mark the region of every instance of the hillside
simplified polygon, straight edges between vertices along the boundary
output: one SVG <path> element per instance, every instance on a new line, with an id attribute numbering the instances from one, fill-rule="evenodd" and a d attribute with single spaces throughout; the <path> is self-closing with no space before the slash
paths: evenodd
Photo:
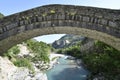
<path id="1" fill-rule="evenodd" d="M 52 47 L 56 48 L 55 49 L 68 47 L 74 45 L 79 42 L 83 41 L 85 39 L 86 38 L 79 35 L 72 35 L 68 34 L 62 37 L 58 40 L 56 40 L 56 41 L 52 43 Z"/>

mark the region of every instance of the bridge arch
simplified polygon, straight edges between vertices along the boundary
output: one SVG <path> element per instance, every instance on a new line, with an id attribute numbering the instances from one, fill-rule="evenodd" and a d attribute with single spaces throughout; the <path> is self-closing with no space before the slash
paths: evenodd
<path id="1" fill-rule="evenodd" d="M 8 50 L 8 49 L 14 45 L 19 43 L 23 41 L 37 36 L 51 34 L 62 34 L 60 33 L 69 34 L 74 34 L 81 35 L 95 39 L 96 39 L 103 42 L 108 44 L 108 45 L 112 46 L 117 49 L 120 50 L 120 11 L 118 10 L 114 10 L 98 8 L 88 7 L 81 6 L 63 5 L 46 5 L 48 6 L 44 6 L 36 8 L 22 12 L 18 13 L 9 16 L 3 17 L 5 18 L 0 19 L 0 52 L 1 54 Z"/>

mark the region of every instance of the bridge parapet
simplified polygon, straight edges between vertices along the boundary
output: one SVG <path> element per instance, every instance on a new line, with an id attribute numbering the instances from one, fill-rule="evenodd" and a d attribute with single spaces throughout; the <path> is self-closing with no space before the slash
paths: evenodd
<path id="1" fill-rule="evenodd" d="M 76 22 L 82 23 L 78 26 L 80 27 L 84 27 L 86 28 L 99 30 L 103 32 L 107 33 L 116 37 L 119 37 L 120 39 L 120 11 L 118 10 L 114 10 L 98 8 L 88 7 L 81 6 L 61 5 L 47 5 L 49 6 L 44 6 L 36 8 L 30 10 L 15 14 L 8 16 L 0 20 L 0 34 L 4 33 L 9 32 L 14 29 L 23 26 L 40 22 L 44 24 L 45 21 L 45 24 L 49 21 L 58 21 L 58 24 L 61 21 L 65 22 L 65 21 L 69 20 L 70 21 L 69 23 L 73 22 L 74 23 L 72 25 L 67 25 L 69 26 L 76 25 L 74 24 Z M 44 26 L 48 26 L 46 25 L 41 26 L 43 27 Z M 2 37 L 1 37 L 1 39 L 5 39 Z M 20 31 L 15 31 L 18 32 Z M 52 23 L 54 22 L 50 22 Z M 56 25 L 58 26 L 60 25 Z"/>

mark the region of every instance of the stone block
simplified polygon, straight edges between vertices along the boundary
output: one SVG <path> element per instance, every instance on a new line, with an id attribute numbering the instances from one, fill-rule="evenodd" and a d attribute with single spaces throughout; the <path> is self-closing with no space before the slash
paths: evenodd
<path id="1" fill-rule="evenodd" d="M 59 14 L 58 17 L 58 19 L 63 20 L 65 19 L 65 15 L 61 14 L 63 15 Z"/>
<path id="2" fill-rule="evenodd" d="M 84 16 L 83 19 L 84 22 L 89 22 L 89 18 L 90 19 L 88 16 Z"/>
<path id="3" fill-rule="evenodd" d="M 54 15 L 54 20 L 57 20 L 58 18 L 58 14 L 54 14 L 53 17 Z"/>
<path id="4" fill-rule="evenodd" d="M 109 26 L 116 27 L 117 27 L 117 24 L 115 22 L 109 21 Z"/>
<path id="5" fill-rule="evenodd" d="M 18 27 L 17 29 L 19 33 L 24 31 L 25 30 L 25 26 L 20 26 L 22 27 Z"/>
<path id="6" fill-rule="evenodd" d="M 49 21 L 53 18 L 51 17 L 53 16 L 49 15 L 47 17 L 46 15 L 46 20 Z"/>
<path id="7" fill-rule="evenodd" d="M 100 13 L 95 13 L 95 17 L 102 18 L 104 16 Z"/>
<path id="8" fill-rule="evenodd" d="M 38 18 L 39 23 L 40 22 L 42 21 L 42 17 L 40 15 Z"/>
<path id="9" fill-rule="evenodd" d="M 98 23 L 98 18 L 94 18 L 94 23 Z"/>
<path id="10" fill-rule="evenodd" d="M 78 15 L 78 21 L 82 21 L 82 17 L 83 18 L 81 15 Z"/>
<path id="11" fill-rule="evenodd" d="M 108 21 L 109 20 L 103 19 L 101 19 L 101 24 L 106 25 L 107 25 Z"/>
<path id="12" fill-rule="evenodd" d="M 0 28 L 0 34 L 3 33 L 3 30 L 4 29 Z"/>
<path id="13" fill-rule="evenodd" d="M 19 23 L 21 25 L 19 26 L 24 25 L 24 21 L 20 21 Z"/>
<path id="14" fill-rule="evenodd" d="M 6 26 L 7 30 L 13 29 L 14 28 L 18 26 L 18 23 L 13 23 L 9 24 Z"/>

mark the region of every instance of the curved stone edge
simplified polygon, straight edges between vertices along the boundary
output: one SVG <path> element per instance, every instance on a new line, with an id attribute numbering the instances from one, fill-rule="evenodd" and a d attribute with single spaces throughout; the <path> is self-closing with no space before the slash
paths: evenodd
<path id="1" fill-rule="evenodd" d="M 13 36 L 12 36 L 1 41 L 0 42 L 0 54 L 2 54 L 8 50 L 10 48 L 15 45 L 31 38 L 43 35 L 54 34 L 70 34 L 81 35 L 83 36 L 92 38 L 103 42 L 113 47 L 118 50 L 120 50 L 120 39 L 112 36 L 105 33 L 99 32 L 95 30 L 91 30 L 82 28 L 74 27 L 67 27 L 69 26 L 65 27 L 60 27 L 60 26 L 58 27 L 48 27 L 40 29 L 35 29 L 20 33 L 21 34 L 17 34 Z"/>

